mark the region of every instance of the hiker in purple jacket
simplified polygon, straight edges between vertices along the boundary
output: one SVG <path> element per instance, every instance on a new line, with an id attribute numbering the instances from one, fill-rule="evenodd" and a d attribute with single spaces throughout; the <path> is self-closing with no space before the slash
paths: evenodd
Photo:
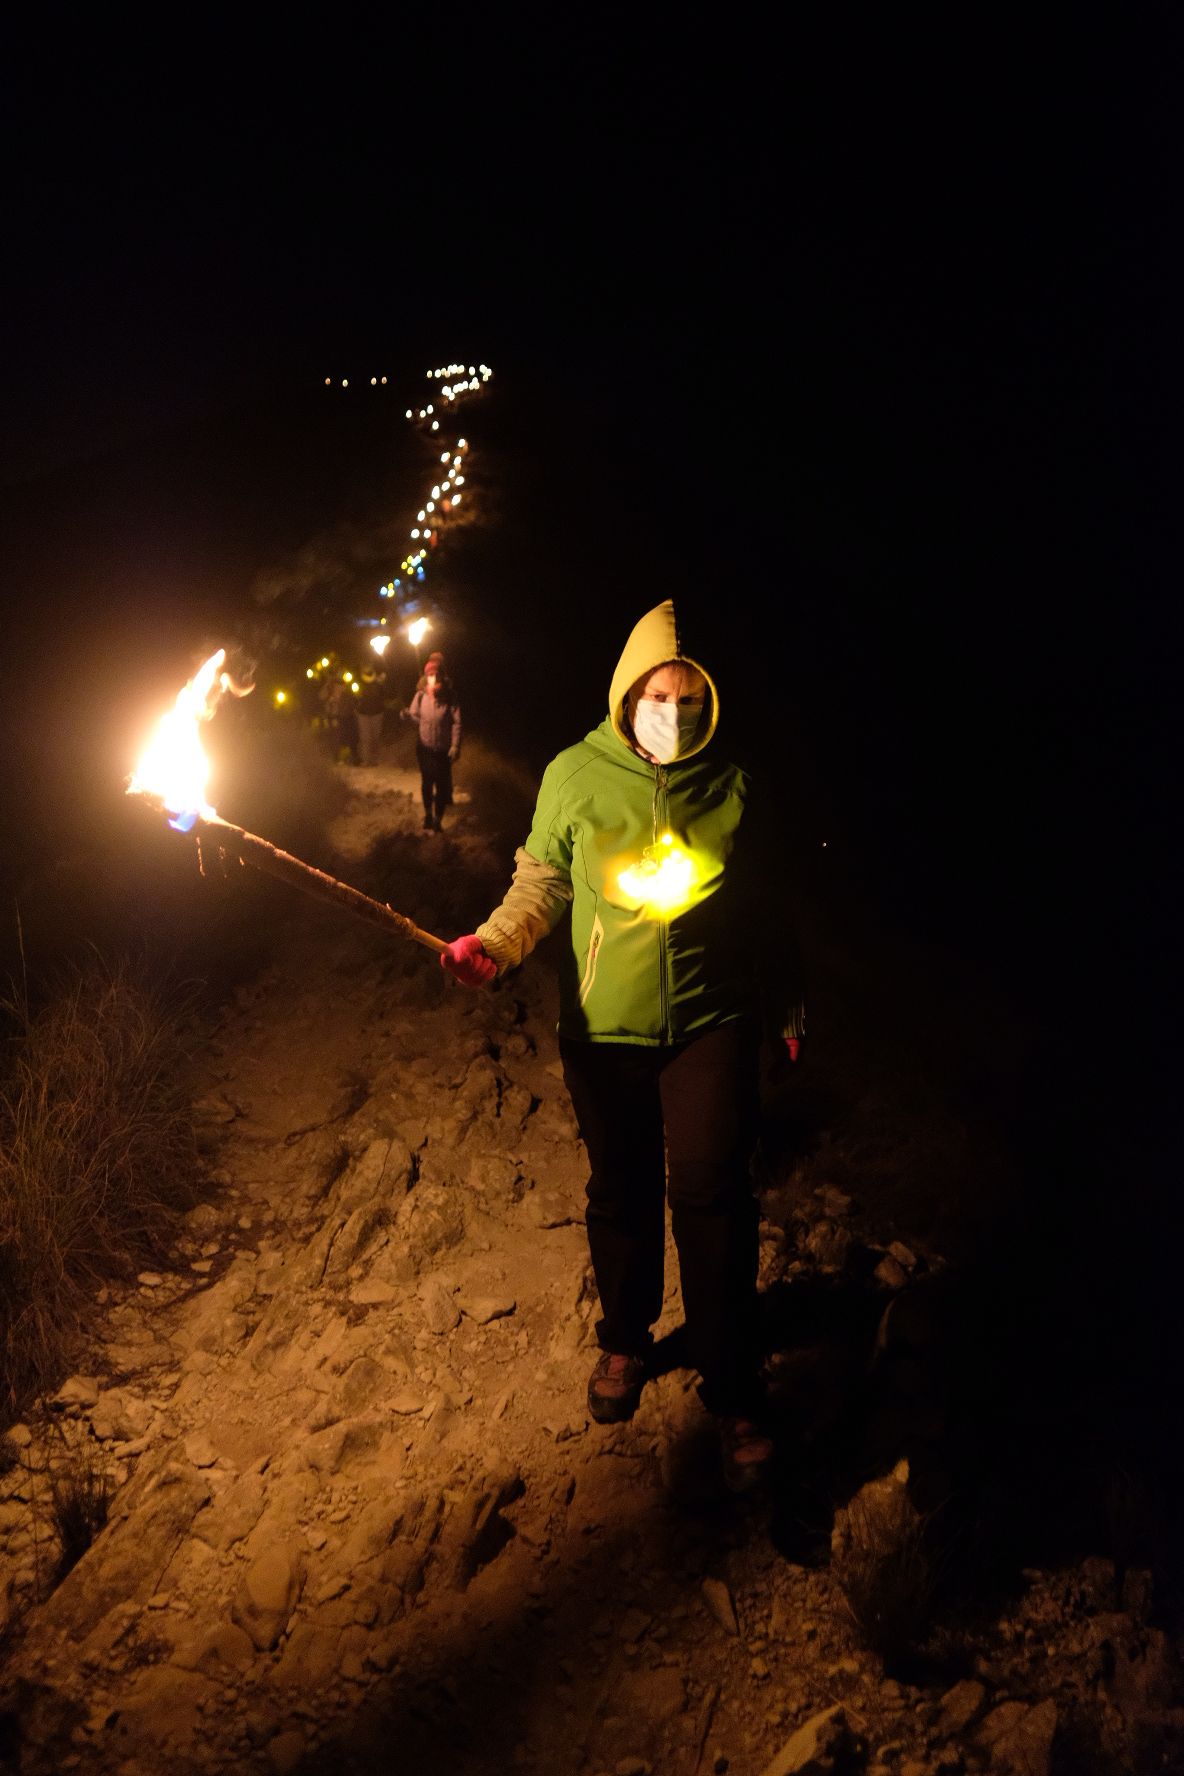
<path id="1" fill-rule="evenodd" d="M 452 802 L 451 766 L 459 756 L 461 739 L 461 714 L 454 687 L 446 672 L 443 654 L 437 651 L 430 655 L 409 707 L 402 712 L 404 718 L 416 722 L 418 731 L 417 750 L 424 812 L 423 827 L 426 832 L 442 830 L 442 815 Z"/>

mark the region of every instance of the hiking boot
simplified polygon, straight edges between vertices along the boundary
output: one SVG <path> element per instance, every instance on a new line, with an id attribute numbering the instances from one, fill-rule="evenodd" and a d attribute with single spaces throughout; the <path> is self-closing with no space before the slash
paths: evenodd
<path id="1" fill-rule="evenodd" d="M 587 1395 L 589 1411 L 597 1423 L 619 1423 L 631 1419 L 637 1408 L 645 1378 L 645 1365 L 641 1359 L 627 1354 L 604 1352 L 597 1362 L 588 1383 Z"/>
<path id="2" fill-rule="evenodd" d="M 725 1485 L 733 1492 L 744 1493 L 760 1487 L 771 1477 L 774 1451 L 772 1440 L 756 1422 L 744 1416 L 720 1418 L 721 1452 Z"/>

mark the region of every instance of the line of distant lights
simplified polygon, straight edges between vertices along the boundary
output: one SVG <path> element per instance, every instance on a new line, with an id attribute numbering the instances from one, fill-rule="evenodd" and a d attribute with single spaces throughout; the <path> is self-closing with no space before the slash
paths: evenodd
<path id="1" fill-rule="evenodd" d="M 462 471 L 464 455 L 468 448 L 468 441 L 461 437 L 453 450 L 444 450 L 439 461 L 447 466 L 447 472 L 432 486 L 429 496 L 416 515 L 416 524 L 410 530 L 410 540 L 433 544 L 443 518 L 462 502 L 464 496 L 457 490 L 464 485 L 465 477 Z M 410 553 L 402 564 L 403 571 L 414 571 L 424 561 L 423 549 Z M 436 517 L 438 506 L 441 516 Z"/>
<path id="2" fill-rule="evenodd" d="M 453 447 L 442 451 L 439 460 L 446 470 L 433 485 L 410 530 L 410 541 L 435 548 L 443 520 L 463 502 L 464 458 L 470 444 L 462 436 Z M 451 406 L 468 394 L 479 392 L 493 378 L 492 368 L 483 363 L 476 365 L 453 364 L 425 372 L 427 381 L 442 381 L 441 396 Z M 408 574 L 421 583 L 425 577 L 426 549 L 417 546 L 401 562 L 401 574 Z M 432 625 L 428 617 L 418 617 L 402 631 L 409 644 L 417 650 Z M 305 679 L 313 682 L 336 670 L 337 655 L 325 655 L 305 669 Z M 430 421 L 430 431 L 440 430 L 433 402 L 421 409 L 406 408 L 406 420 Z M 395 599 L 403 592 L 402 576 L 378 587 L 379 598 Z M 381 662 L 391 641 L 390 633 L 371 636 L 369 644 Z M 275 707 L 283 708 L 293 700 L 289 692 L 281 687 L 272 694 Z M 361 690 L 353 672 L 343 671 L 340 679 L 356 694 Z M 387 375 L 369 377 L 370 387 L 387 386 Z M 386 616 L 372 620 L 375 626 L 387 626 Z M 339 387 L 349 389 L 351 379 L 342 376 Z M 335 379 L 326 375 L 323 386 L 333 387 Z"/>
<path id="3" fill-rule="evenodd" d="M 323 655 L 305 669 L 305 679 L 314 683 L 321 681 L 327 676 L 337 676 L 338 657 L 335 652 Z M 418 647 L 431 626 L 429 618 L 421 617 L 411 622 L 403 632 L 413 649 Z M 385 663 L 385 656 L 393 638 L 389 629 L 369 637 L 369 645 L 380 663 Z M 273 702 L 276 708 L 283 708 L 293 701 L 292 695 L 286 688 L 277 688 L 273 694 Z M 348 686 L 353 694 L 360 694 L 360 684 L 355 674 L 347 669 L 340 672 L 341 681 Z M 386 626 L 388 619 L 384 616 L 375 620 L 376 625 Z M 381 587 L 380 592 L 385 594 L 387 589 Z"/>
<path id="4" fill-rule="evenodd" d="M 452 448 L 441 451 L 439 460 L 445 471 L 434 484 L 416 515 L 416 523 L 410 528 L 409 541 L 413 546 L 401 563 L 401 572 L 423 579 L 427 550 L 436 547 L 443 519 L 463 503 L 464 459 L 469 447 L 467 439 L 461 436 Z M 467 395 L 479 392 L 493 378 L 492 368 L 484 363 L 466 366 L 455 363 L 424 372 L 427 382 L 439 381 L 444 385 L 440 393 L 450 405 Z M 433 402 L 418 409 L 407 407 L 404 417 L 409 421 L 424 424 L 434 433 L 440 429 Z"/>
<path id="5" fill-rule="evenodd" d="M 314 682 L 322 681 L 326 675 L 337 676 L 338 655 L 334 652 L 322 656 L 305 669 L 305 679 Z M 409 644 L 417 650 L 432 625 L 428 617 L 419 617 L 410 622 L 402 632 Z M 369 645 L 380 661 L 385 663 L 385 656 L 393 638 L 390 630 L 370 636 Z M 274 706 L 282 709 L 293 700 L 287 689 L 279 688 L 273 694 Z M 359 694 L 360 686 L 354 673 L 347 669 L 340 673 L 341 681 L 349 686 L 352 693 Z M 380 596 L 394 596 L 394 582 L 389 586 L 379 588 Z M 388 619 L 383 616 L 373 621 L 384 630 Z"/>
<path id="6" fill-rule="evenodd" d="M 409 542 L 414 545 L 400 563 L 400 575 L 409 574 L 421 582 L 425 577 L 425 563 L 428 549 L 436 547 L 443 518 L 463 502 L 463 462 L 469 441 L 461 437 L 454 448 L 443 451 L 439 459 L 447 470 L 432 487 L 409 531 Z M 441 396 L 451 405 L 467 394 L 479 392 L 493 377 L 493 369 L 483 362 L 476 365 L 453 364 L 425 371 L 425 380 L 442 382 Z M 404 416 L 409 421 L 428 422 L 431 432 L 440 430 L 434 404 L 430 402 L 417 410 L 408 406 Z M 379 588 L 379 596 L 393 598 L 402 586 L 401 577 L 389 581 Z M 387 385 L 388 377 L 375 375 L 369 378 L 371 386 Z M 347 390 L 351 379 L 342 376 L 340 386 Z M 324 380 L 325 387 L 332 386 L 335 379 L 328 375 Z"/>
<path id="7" fill-rule="evenodd" d="M 451 403 L 469 393 L 478 392 L 482 386 L 491 380 L 493 372 L 489 366 L 481 364 L 477 366 L 468 365 L 467 376 L 464 365 L 453 365 L 425 373 L 428 380 L 450 378 L 459 378 L 443 385 L 440 392 L 444 402 Z M 417 417 L 422 420 L 431 418 L 435 411 L 434 404 L 430 403 L 418 411 Z M 406 409 L 405 418 L 413 418 L 413 409 Z M 438 420 L 432 419 L 432 430 L 438 430 Z"/>
<path id="8" fill-rule="evenodd" d="M 492 367 L 483 363 L 475 366 L 457 364 L 425 372 L 428 381 L 447 378 L 453 379 L 441 386 L 440 394 L 444 402 L 451 404 L 459 400 L 466 394 L 476 392 L 493 378 Z M 431 421 L 431 430 L 439 430 L 439 421 L 435 416 L 435 403 L 429 403 L 417 411 L 410 408 L 406 409 L 405 417 Z M 371 387 L 388 386 L 388 375 L 372 375 L 368 380 Z M 348 389 L 350 385 L 349 377 L 341 377 L 340 384 L 341 389 Z M 334 383 L 333 376 L 325 376 L 323 385 L 330 388 Z"/>

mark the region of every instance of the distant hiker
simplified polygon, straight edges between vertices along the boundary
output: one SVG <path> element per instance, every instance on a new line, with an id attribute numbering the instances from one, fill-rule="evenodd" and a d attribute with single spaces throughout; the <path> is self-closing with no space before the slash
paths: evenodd
<path id="1" fill-rule="evenodd" d="M 444 656 L 438 651 L 430 655 L 409 707 L 401 714 L 418 725 L 417 756 L 421 778 L 421 792 L 424 811 L 423 826 L 425 831 L 441 831 L 443 814 L 452 803 L 452 764 L 459 758 L 462 732 L 460 708 L 453 685 L 446 672 Z"/>
<path id="2" fill-rule="evenodd" d="M 386 703 L 386 675 L 384 671 L 367 665 L 360 674 L 360 691 L 355 699 L 359 734 L 360 762 L 362 766 L 378 765 Z"/>
<path id="3" fill-rule="evenodd" d="M 679 1261 L 689 1355 L 701 1378 L 700 1398 L 719 1423 L 726 1483 L 737 1492 L 758 1484 L 770 1471 L 774 1447 L 766 1431 L 757 1299 L 759 1213 L 749 1172 L 759 1126 L 758 1060 L 763 1008 L 779 1049 L 795 1061 L 804 1026 L 794 951 L 783 911 L 762 870 L 746 773 L 725 761 L 703 759 L 719 720 L 718 694 L 708 672 L 682 649 L 671 601 L 648 612 L 634 627 L 611 681 L 608 719 L 552 761 L 543 776 L 532 827 L 505 898 L 475 933 L 454 940 L 440 961 L 463 985 L 481 986 L 517 965 L 571 908 L 570 944 L 560 964 L 560 1050 L 564 1074 L 590 1164 L 585 1221 L 602 1314 L 596 1329 L 602 1353 L 588 1382 L 589 1412 L 601 1424 L 628 1420 L 638 1407 L 662 1303 L 666 1198 Z"/>
<path id="4" fill-rule="evenodd" d="M 349 683 L 339 676 L 328 680 L 321 693 L 325 709 L 330 739 L 330 749 L 335 762 L 358 763 L 358 727 L 357 713 L 354 707 L 355 700 Z"/>

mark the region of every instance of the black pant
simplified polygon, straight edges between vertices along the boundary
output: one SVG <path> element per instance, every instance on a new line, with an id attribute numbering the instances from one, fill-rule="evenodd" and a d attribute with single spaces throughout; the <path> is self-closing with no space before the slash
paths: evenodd
<path id="1" fill-rule="evenodd" d="M 587 1187 L 586 1231 L 603 1315 L 595 1330 L 602 1348 L 644 1357 L 662 1307 L 666 1196 L 678 1258 L 690 1359 L 702 1378 L 701 1396 L 709 1411 L 726 1414 L 752 1412 L 758 1403 L 759 1339 L 757 1289 L 759 1212 L 751 1184 L 750 1164 L 758 1127 L 758 1035 L 752 1027 L 735 1021 L 676 1046 L 653 1048 L 562 1039 L 560 1047 L 566 1081 L 592 1170 Z"/>
<path id="2" fill-rule="evenodd" d="M 439 819 L 452 802 L 452 787 L 451 766 L 448 751 L 430 748 L 417 741 L 417 756 L 421 777 L 421 794 L 426 817 Z"/>

